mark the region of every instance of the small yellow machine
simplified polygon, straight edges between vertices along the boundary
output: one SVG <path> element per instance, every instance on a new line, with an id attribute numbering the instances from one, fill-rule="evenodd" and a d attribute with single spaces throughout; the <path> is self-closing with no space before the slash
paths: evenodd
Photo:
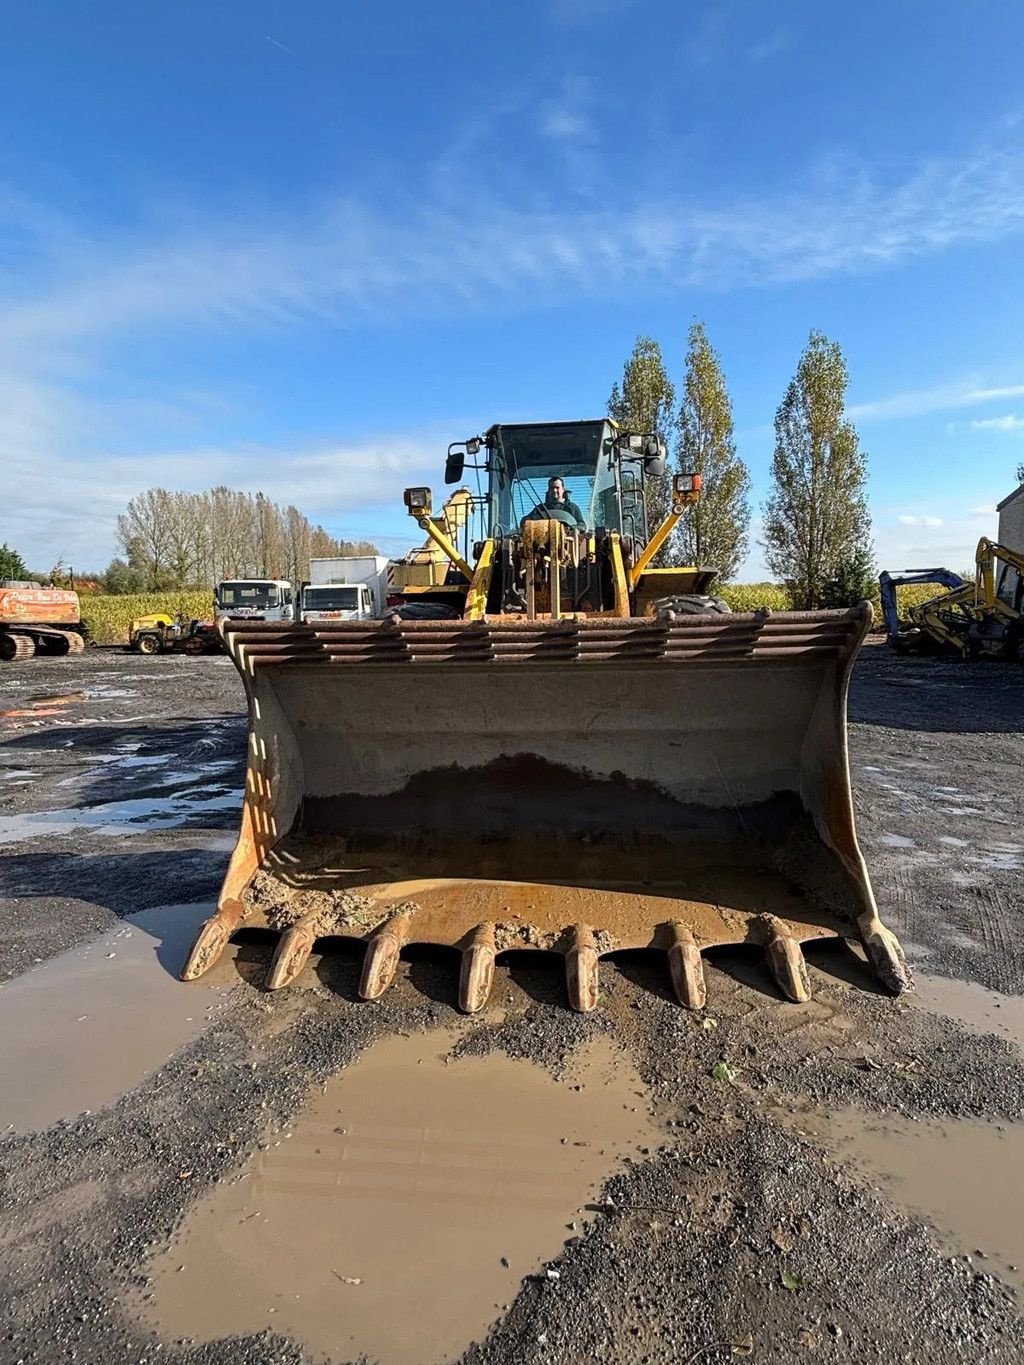
<path id="1" fill-rule="evenodd" d="M 471 469 L 479 484 L 436 520 L 429 488 L 406 489 L 405 505 L 443 559 L 396 565 L 388 619 L 315 624 L 227 623 L 224 639 L 246 687 L 250 719 L 249 765 L 240 834 L 214 915 L 201 929 L 182 973 L 187 981 L 207 971 L 237 929 L 258 925 L 281 934 L 267 984 L 274 989 L 295 980 L 318 939 L 341 934 L 366 942 L 360 993 L 373 1000 L 391 983 L 404 945 L 438 944 L 460 953 L 459 1004 L 468 1012 L 484 1007 L 501 953 L 526 949 L 562 957 L 570 1005 L 588 1011 L 599 1002 L 598 959 L 622 950 L 660 950 L 681 1004 L 700 1009 L 706 1001 L 704 952 L 721 945 L 756 944 L 784 997 L 805 1001 L 811 988 L 801 943 L 839 935 L 859 938 L 878 977 L 894 993 L 909 981 L 900 945 L 880 921 L 855 832 L 846 749 L 845 708 L 849 669 L 870 622 L 870 607 L 834 612 L 733 615 L 712 595 L 713 569 L 650 567 L 700 486 L 694 474 L 673 477 L 671 509 L 658 526 L 647 525 L 650 484 L 666 479 L 664 446 L 650 433 L 628 433 L 602 420 L 498 426 L 449 450 L 445 478 L 455 484 Z"/>

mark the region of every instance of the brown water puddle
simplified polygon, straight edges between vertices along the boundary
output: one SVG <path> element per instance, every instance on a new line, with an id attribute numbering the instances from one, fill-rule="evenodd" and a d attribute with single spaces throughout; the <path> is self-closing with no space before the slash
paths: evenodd
<path id="1" fill-rule="evenodd" d="M 989 1271 L 1024 1291 L 1024 1132 L 1024 1125 L 998 1125 L 975 1121 L 920 1122 L 848 1110 L 827 1114 L 799 1115 L 795 1122 L 799 1130 L 823 1140 L 841 1159 L 868 1175 L 891 1200 L 923 1216 L 953 1253 L 973 1256 L 979 1272 Z"/>
<path id="2" fill-rule="evenodd" d="M 230 961 L 201 983 L 186 986 L 175 978 L 200 923 L 213 907 L 191 904 L 150 909 L 132 917 L 98 938 L 62 954 L 0 986 L 0 1131 L 38 1129 L 110 1103 L 131 1089 L 207 1025 L 237 976 Z"/>
<path id="3" fill-rule="evenodd" d="M 313 1094 L 292 1125 L 250 1163 L 241 1181 L 217 1188 L 190 1214 L 183 1235 L 154 1265 L 155 1298 L 143 1310 L 162 1334 L 210 1339 L 272 1328 L 299 1340 L 309 1351 L 329 1359 L 348 1360 L 363 1352 L 386 1365 L 427 1365 L 452 1359 L 482 1336 L 516 1294 L 522 1277 L 542 1269 L 588 1215 L 580 1211 L 624 1156 L 657 1139 L 640 1078 L 624 1056 L 601 1036 L 580 1051 L 569 1081 L 559 1084 L 537 1065 L 499 1054 L 445 1061 L 456 1034 L 436 1032 L 386 1039 Z"/>
<path id="4" fill-rule="evenodd" d="M 1024 1050 L 1024 998 L 1004 995 L 989 990 L 976 983 L 919 974 L 915 978 L 915 991 L 906 997 L 911 1004 L 955 1019 L 976 1032 L 996 1035 Z"/>

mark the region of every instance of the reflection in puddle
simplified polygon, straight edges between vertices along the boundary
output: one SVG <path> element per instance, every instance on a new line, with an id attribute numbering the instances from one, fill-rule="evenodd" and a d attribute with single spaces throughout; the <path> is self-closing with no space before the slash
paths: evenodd
<path id="1" fill-rule="evenodd" d="M 0 1129 L 37 1129 L 113 1102 L 166 1062 L 167 1058 L 204 1029 L 226 990 L 238 980 L 233 968 L 218 965 L 213 981 L 184 986 L 175 975 L 202 920 L 212 911 L 209 903 L 158 908 L 140 912 L 99 938 L 69 951 L 0 986 Z"/>
<path id="2" fill-rule="evenodd" d="M 107 802 L 91 806 L 0 816 L 0 845 L 21 842 L 43 836 L 58 835 L 77 828 L 90 827 L 101 833 L 137 833 L 181 827 L 194 817 L 222 813 L 237 813 L 241 805 L 241 794 L 236 791 L 209 795 L 199 789 L 160 797 Z"/>
<path id="3" fill-rule="evenodd" d="M 298 1339 L 312 1352 L 345 1361 L 363 1352 L 390 1365 L 425 1365 L 452 1359 L 486 1331 L 517 1292 L 520 1279 L 558 1255 L 580 1210 L 624 1156 L 656 1138 L 639 1079 L 629 1062 L 602 1037 L 583 1048 L 569 1082 L 559 1084 L 537 1065 L 500 1054 L 444 1061 L 455 1035 L 435 1033 L 385 1039 L 311 1095 L 306 1106 L 234 1184 L 222 1184 L 193 1212 L 181 1237 L 156 1263 L 155 1300 L 144 1309 L 165 1334 L 213 1339 L 272 1328 Z"/>
<path id="4" fill-rule="evenodd" d="M 1007 996 L 987 989 L 976 983 L 917 973 L 915 977 L 915 991 L 906 997 L 910 1004 L 951 1017 L 977 1032 L 993 1034 L 1024 1049 L 1024 997 Z"/>
<path id="5" fill-rule="evenodd" d="M 848 1110 L 826 1115 L 799 1116 L 796 1124 L 801 1130 L 823 1140 L 847 1163 L 859 1168 L 881 1183 L 883 1192 L 904 1207 L 924 1216 L 955 1254 L 986 1255 L 979 1268 L 986 1268 L 1024 1290 L 1024 1181 L 1024 1125 L 999 1126 L 973 1121 L 917 1122 Z"/>

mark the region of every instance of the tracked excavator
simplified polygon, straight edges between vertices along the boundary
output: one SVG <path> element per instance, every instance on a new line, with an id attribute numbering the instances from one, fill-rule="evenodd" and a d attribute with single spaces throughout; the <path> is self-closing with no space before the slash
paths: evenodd
<path id="1" fill-rule="evenodd" d="M 250 723 L 248 768 L 240 832 L 215 912 L 198 933 L 182 974 L 189 981 L 209 969 L 236 931 L 256 926 L 280 934 L 266 984 L 278 989 L 298 977 L 318 940 L 340 935 L 364 942 L 361 997 L 377 999 L 394 979 L 403 947 L 433 944 L 459 954 L 458 1004 L 470 1013 L 486 1005 L 500 955 L 523 950 L 556 954 L 563 959 L 569 1004 L 586 1012 L 599 1003 L 599 958 L 638 948 L 660 952 L 680 1004 L 697 1010 L 706 1004 L 705 953 L 730 945 L 757 945 L 784 998 L 805 1001 L 811 989 L 802 944 L 836 936 L 859 940 L 879 980 L 895 994 L 909 983 L 897 938 L 881 923 L 853 823 L 844 708 L 851 665 L 872 618 L 868 606 L 829 612 L 732 614 L 713 595 L 714 571 L 652 564 L 701 486 L 694 473 L 671 477 L 671 508 L 656 526 L 647 523 L 653 488 L 666 488 L 665 449 L 658 437 L 599 420 L 502 425 L 449 448 L 445 479 L 454 484 L 473 470 L 477 491 L 463 489 L 458 516 L 434 516 L 429 488 L 407 488 L 404 505 L 439 553 L 395 573 L 386 619 L 329 623 L 223 622 L 224 642 L 246 685 Z"/>

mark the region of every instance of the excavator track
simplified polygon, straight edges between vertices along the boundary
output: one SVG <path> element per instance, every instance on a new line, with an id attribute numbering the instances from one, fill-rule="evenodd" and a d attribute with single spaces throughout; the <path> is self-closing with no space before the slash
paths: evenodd
<path id="1" fill-rule="evenodd" d="M 341 936 L 365 942 L 360 994 L 374 1000 L 392 983 L 403 948 L 429 943 L 459 951 L 459 1004 L 470 1013 L 485 1006 L 502 953 L 532 949 L 562 955 L 569 1005 L 585 1012 L 599 1003 L 599 959 L 627 949 L 660 952 L 679 1003 L 697 1010 L 706 1004 L 705 953 L 729 945 L 757 945 L 784 997 L 799 1002 L 811 994 L 802 944 L 829 936 L 859 939 L 878 978 L 894 994 L 910 982 L 898 941 L 881 923 L 855 833 L 846 749 L 845 708 L 850 669 L 871 617 L 867 607 L 839 612 L 682 616 L 672 620 L 603 618 L 340 622 L 315 626 L 232 622 L 223 637 L 246 687 L 250 718 L 249 759 L 241 830 L 214 916 L 202 928 L 181 975 L 189 981 L 210 968 L 236 931 L 256 926 L 281 934 L 266 985 L 278 989 L 297 979 L 318 940 Z"/>

